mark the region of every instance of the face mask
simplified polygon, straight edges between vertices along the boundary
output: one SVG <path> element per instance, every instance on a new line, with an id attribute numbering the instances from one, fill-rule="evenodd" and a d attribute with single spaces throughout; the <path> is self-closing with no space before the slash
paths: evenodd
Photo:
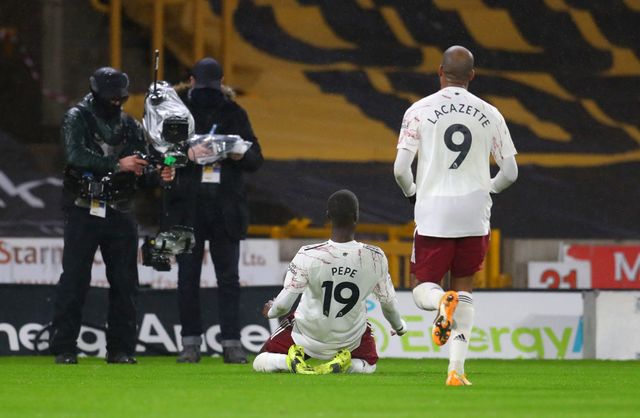
<path id="1" fill-rule="evenodd" d="M 190 93 L 190 98 L 193 103 L 198 106 L 207 107 L 211 107 L 215 106 L 220 103 L 223 97 L 222 93 L 218 90 L 213 89 L 209 88 L 199 88 L 197 89 L 192 89 Z"/>
<path id="2" fill-rule="evenodd" d="M 104 98 L 97 94 L 93 93 L 93 95 L 96 113 L 99 117 L 106 119 L 111 119 L 115 118 L 119 116 L 121 111 L 122 105 L 126 100 L 126 98 L 122 98 L 118 101 L 113 100 Z"/>

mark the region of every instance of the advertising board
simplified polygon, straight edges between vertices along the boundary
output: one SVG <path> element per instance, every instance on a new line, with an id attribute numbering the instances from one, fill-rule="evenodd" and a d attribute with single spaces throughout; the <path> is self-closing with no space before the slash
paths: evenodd
<path id="1" fill-rule="evenodd" d="M 513 359 L 517 358 L 578 359 L 583 357 L 583 337 L 582 320 L 583 306 L 581 293 L 564 292 L 474 292 L 475 324 L 471 333 L 468 358 L 494 358 Z M 390 327 L 384 318 L 377 301 L 369 300 L 371 321 L 381 357 L 423 358 L 427 357 L 440 358 L 448 358 L 448 346 L 438 347 L 431 340 L 430 331 L 434 316 L 433 312 L 422 311 L 415 306 L 411 292 L 398 292 L 398 298 L 403 317 L 408 325 L 409 332 L 401 338 L 390 336 Z"/>
<path id="2" fill-rule="evenodd" d="M 591 288 L 600 289 L 640 289 L 640 245 L 592 245 L 572 244 L 570 245 L 564 245 L 562 249 L 563 261 L 580 261 L 590 263 Z"/>
<path id="3" fill-rule="evenodd" d="M 567 261 L 563 262 L 528 262 L 528 288 L 533 289 L 588 289 L 592 288 L 591 281 L 591 267 L 590 263 L 582 261 Z"/>
<path id="4" fill-rule="evenodd" d="M 582 327 L 582 298 L 580 293 L 528 292 L 474 292 L 474 301 L 476 316 L 475 325 L 470 337 L 469 358 L 522 358 L 573 359 L 582 358 L 583 350 Z M 0 289 L 0 355 L 30 354 L 47 351 L 48 341 L 42 330 L 50 322 L 55 290 L 55 286 L 2 285 Z M 384 318 L 377 301 L 373 298 L 366 302 L 380 357 L 415 358 L 444 358 L 448 356 L 448 349 L 435 346 L 429 337 L 434 313 L 419 310 L 413 303 L 411 291 L 400 291 L 397 295 L 402 315 L 408 325 L 408 333 L 401 337 L 390 336 L 390 327 Z M 175 290 L 142 289 L 139 296 L 138 341 L 138 354 L 174 354 L 181 349 L 180 331 Z M 260 313 L 263 303 L 278 294 L 280 287 L 246 287 L 243 292 L 241 302 L 241 341 L 249 352 L 256 353 L 278 324 L 276 320 L 267 321 Z M 83 325 L 79 340 L 79 348 L 84 354 L 101 356 L 105 354 L 105 332 L 107 297 L 107 289 L 93 287 L 89 293 L 83 317 Z M 212 354 L 221 352 L 219 340 L 220 329 L 216 310 L 217 288 L 207 288 L 201 294 L 204 331 L 203 352 Z"/>
<path id="5" fill-rule="evenodd" d="M 596 328 L 595 337 L 595 354 L 598 359 L 634 360 L 640 360 L 640 291 L 600 291 L 595 300 L 595 324 Z"/>
<path id="6" fill-rule="evenodd" d="M 0 238 L 0 283 L 33 284 L 56 284 L 62 272 L 63 239 L 59 238 Z M 281 285 L 287 266 L 279 261 L 279 244 L 277 240 L 263 239 L 250 239 L 241 241 L 239 267 L 241 286 L 258 286 Z M 159 289 L 177 287 L 177 266 L 174 264 L 170 272 L 159 272 L 142 265 L 142 259 L 139 253 L 138 262 L 139 281 L 141 285 Z M 203 259 L 202 280 L 202 287 L 217 287 L 214 268 L 209 254 L 208 243 L 205 243 L 205 255 Z M 92 286 L 107 287 L 105 268 L 99 249 L 95 256 L 92 269 Z"/>

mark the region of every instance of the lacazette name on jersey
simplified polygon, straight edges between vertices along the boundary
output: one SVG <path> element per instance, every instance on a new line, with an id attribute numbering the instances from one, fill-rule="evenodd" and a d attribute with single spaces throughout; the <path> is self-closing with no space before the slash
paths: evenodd
<path id="1" fill-rule="evenodd" d="M 478 119 L 479 122 L 481 122 L 482 127 L 486 127 L 490 125 L 490 121 L 482 111 L 470 105 L 462 103 L 455 104 L 451 103 L 452 104 L 445 104 L 441 105 L 440 110 L 436 109 L 434 110 L 433 119 L 431 117 L 427 118 L 428 121 L 435 125 L 439 118 L 447 114 L 455 112 L 461 114 L 466 114 Z M 477 116 L 479 112 L 480 116 Z"/>

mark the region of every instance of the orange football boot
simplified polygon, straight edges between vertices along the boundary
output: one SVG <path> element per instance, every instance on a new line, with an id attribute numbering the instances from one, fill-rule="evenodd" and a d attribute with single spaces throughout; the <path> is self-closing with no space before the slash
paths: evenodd
<path id="1" fill-rule="evenodd" d="M 441 298 L 438 310 L 434 321 L 434 325 L 432 329 L 432 338 L 435 344 L 439 346 L 445 345 L 450 336 L 453 323 L 453 316 L 457 307 L 459 299 L 458 298 L 458 293 L 454 291 L 447 291 Z"/>
<path id="2" fill-rule="evenodd" d="M 459 374 L 454 370 L 453 370 L 448 373 L 447 381 L 446 379 L 446 385 L 449 386 L 463 386 L 472 385 L 472 383 L 465 377 L 467 376 L 463 374 Z"/>

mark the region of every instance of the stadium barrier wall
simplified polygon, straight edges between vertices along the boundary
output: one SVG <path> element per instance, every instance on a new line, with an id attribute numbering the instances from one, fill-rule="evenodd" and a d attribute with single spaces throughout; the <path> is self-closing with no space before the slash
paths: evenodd
<path id="1" fill-rule="evenodd" d="M 551 359 L 581 359 L 593 353 L 599 358 L 630 358 L 629 352 L 639 352 L 637 341 L 637 325 L 640 321 L 640 292 L 604 292 L 546 291 L 478 291 L 473 294 L 477 314 L 474 328 L 470 336 L 469 358 L 515 359 L 520 358 Z M 48 352 L 48 335 L 46 328 L 51 318 L 56 287 L 48 285 L 5 285 L 0 285 L 0 355 L 31 355 Z M 447 347 L 441 348 L 433 345 L 429 334 L 434 314 L 416 309 L 409 291 L 398 291 L 398 297 L 401 314 L 408 324 L 409 332 L 401 338 L 390 336 L 390 329 L 375 299 L 367 300 L 367 307 L 381 357 L 412 358 L 444 358 L 448 356 Z M 138 353 L 155 355 L 174 354 L 181 349 L 180 330 L 175 289 L 156 289 L 142 288 L 139 297 L 139 337 Z M 255 287 L 244 287 L 241 303 L 241 343 L 250 353 L 256 353 L 277 326 L 277 320 L 268 321 L 261 316 L 261 309 L 264 302 L 278 294 L 280 287 Z M 84 354 L 94 356 L 105 356 L 105 330 L 108 289 L 92 287 L 86 301 L 79 347 Z M 217 288 L 204 288 L 201 293 L 204 331 L 203 352 L 210 354 L 220 353 L 218 318 L 216 308 Z M 596 325 L 592 318 L 584 311 L 592 308 L 583 301 L 583 295 L 596 295 Z M 610 327 L 612 314 L 616 318 L 614 327 Z M 587 332 L 590 325 L 595 333 Z M 622 333 L 618 332 L 620 325 L 624 328 Z M 621 353 L 621 346 L 625 346 L 625 353 Z"/>
<path id="2" fill-rule="evenodd" d="M 640 360 L 640 291 L 596 291 L 585 293 L 584 308 L 585 350 L 584 357 L 611 360 Z"/>
<path id="3" fill-rule="evenodd" d="M 31 284 L 57 284 L 62 271 L 63 238 L 0 238 L 0 283 Z M 249 239 L 241 241 L 239 267 L 241 286 L 276 286 L 282 284 L 288 263 L 280 262 L 280 247 L 277 240 L 267 239 Z M 177 284 L 177 267 L 168 272 L 159 272 L 142 265 L 142 257 L 139 251 L 138 259 L 139 284 L 157 289 L 175 288 Z M 93 261 L 91 286 L 107 287 L 106 273 L 100 250 L 97 251 Z M 208 250 L 208 243 L 205 243 L 205 253 L 203 261 L 202 287 L 217 287 L 215 271 Z M 138 249 L 142 246 L 143 240 L 140 241 Z"/>
<path id="4" fill-rule="evenodd" d="M 241 284 L 245 286 L 265 286 L 281 284 L 289 262 L 295 255 L 301 246 L 323 241 L 331 234 L 328 226 L 320 227 L 309 227 L 310 220 L 294 220 L 283 227 L 251 225 L 250 231 L 264 232 L 270 238 L 252 238 L 241 241 L 239 270 Z M 61 264 L 63 245 L 63 238 L 0 237 L 0 283 L 35 284 L 57 284 L 62 270 Z M 412 248 L 411 238 L 413 229 L 407 225 L 395 226 L 391 225 L 359 224 L 359 232 L 366 234 L 378 234 L 380 241 L 366 240 L 367 243 L 380 246 L 385 252 L 389 261 L 389 271 L 396 288 L 409 288 L 409 265 Z M 500 272 L 500 231 L 492 230 L 491 248 L 488 253 L 484 269 L 480 271 L 474 284 L 476 288 L 490 288 L 504 287 L 506 283 Z M 141 254 L 138 258 L 140 284 L 158 289 L 175 288 L 177 284 L 177 269 L 167 272 L 158 272 L 142 265 Z M 208 243 L 205 243 L 202 282 L 203 287 L 217 287 L 215 271 L 211 262 L 208 249 Z M 92 286 L 107 287 L 105 270 L 100 251 L 96 251 L 92 270 Z"/>
<path id="5" fill-rule="evenodd" d="M 560 239 L 517 239 L 505 238 L 503 242 L 503 251 L 502 256 L 504 273 L 513 278 L 512 287 L 520 289 L 529 287 L 546 288 L 597 288 L 606 289 L 617 288 L 640 289 L 640 240 L 582 240 Z M 551 271 L 558 277 L 555 281 L 541 273 Z"/>

